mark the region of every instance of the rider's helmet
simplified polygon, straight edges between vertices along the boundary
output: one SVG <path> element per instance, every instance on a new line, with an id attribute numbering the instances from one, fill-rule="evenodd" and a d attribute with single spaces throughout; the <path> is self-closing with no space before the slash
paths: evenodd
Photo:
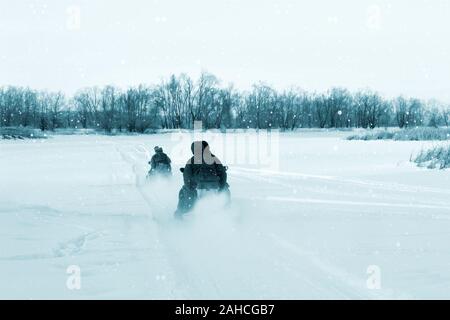
<path id="1" fill-rule="evenodd" d="M 209 147 L 209 144 L 205 141 L 194 141 L 191 145 L 191 150 L 194 155 L 197 150 L 202 152 Z"/>

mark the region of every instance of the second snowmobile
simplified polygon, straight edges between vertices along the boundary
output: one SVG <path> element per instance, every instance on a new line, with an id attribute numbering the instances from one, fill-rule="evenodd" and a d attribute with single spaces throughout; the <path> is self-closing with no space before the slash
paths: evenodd
<path id="1" fill-rule="evenodd" d="M 147 178 L 150 178 L 158 176 L 165 177 L 170 177 L 172 174 L 171 161 L 169 157 L 164 153 L 162 148 L 158 146 L 157 145 L 154 149 L 155 153 L 152 157 L 149 163 L 151 167 L 147 175 Z"/>

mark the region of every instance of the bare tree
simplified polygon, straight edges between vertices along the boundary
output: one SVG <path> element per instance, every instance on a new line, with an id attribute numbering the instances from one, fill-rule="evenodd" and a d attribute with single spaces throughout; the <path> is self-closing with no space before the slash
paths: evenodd
<path id="1" fill-rule="evenodd" d="M 325 95 L 321 94 L 322 95 L 317 95 L 313 96 L 312 102 L 312 106 L 315 111 L 318 123 L 319 128 L 325 128 L 328 122 L 330 115 L 330 108 Z"/>
<path id="2" fill-rule="evenodd" d="M 100 127 L 99 111 L 101 103 L 100 94 L 99 90 L 96 86 L 92 88 L 86 88 L 76 93 L 73 99 L 74 100 L 74 104 L 78 114 L 78 118 L 77 122 L 81 123 L 82 128 L 88 128 L 88 126 L 93 126 L 95 129 Z"/>
<path id="3" fill-rule="evenodd" d="M 443 120 L 444 125 L 447 127 L 449 127 L 450 119 L 450 107 L 447 107 L 441 111 L 441 115 Z"/>
<path id="4" fill-rule="evenodd" d="M 348 125 L 348 109 L 352 102 L 352 98 L 350 93 L 346 89 L 340 88 L 332 88 L 327 95 L 327 103 L 329 107 L 330 121 L 330 127 L 334 127 L 336 128 L 346 126 Z"/>
<path id="5" fill-rule="evenodd" d="M 367 90 L 358 92 L 355 96 L 355 103 L 357 115 L 357 126 L 365 128 L 370 128 L 372 129 L 379 126 L 381 117 L 383 115 L 384 109 L 386 105 L 378 93 Z"/>
<path id="6" fill-rule="evenodd" d="M 48 96 L 49 101 L 48 102 L 50 109 L 50 121 L 51 129 L 54 130 L 59 126 L 61 111 L 64 106 L 64 95 L 60 92 L 56 93 L 50 93 Z"/>

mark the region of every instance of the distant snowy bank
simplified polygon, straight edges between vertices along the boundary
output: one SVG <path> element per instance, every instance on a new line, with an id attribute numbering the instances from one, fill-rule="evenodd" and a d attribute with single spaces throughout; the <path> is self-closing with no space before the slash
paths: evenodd
<path id="1" fill-rule="evenodd" d="M 47 134 L 43 132 L 40 130 L 31 128 L 23 127 L 0 127 L 0 138 L 6 140 L 14 140 L 37 139 L 43 139 L 47 138 Z"/>
<path id="2" fill-rule="evenodd" d="M 408 141 L 441 141 L 450 140 L 450 128 L 419 127 L 414 128 L 398 129 L 372 130 L 361 133 L 356 135 L 352 135 L 346 138 L 349 140 L 363 140 L 367 141 L 374 140 L 385 140 Z"/>

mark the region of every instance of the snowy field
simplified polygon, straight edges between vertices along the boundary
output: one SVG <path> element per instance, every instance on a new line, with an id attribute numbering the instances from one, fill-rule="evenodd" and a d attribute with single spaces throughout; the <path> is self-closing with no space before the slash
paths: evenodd
<path id="1" fill-rule="evenodd" d="M 271 154 L 241 161 L 234 160 L 256 146 L 253 142 L 238 148 L 230 141 L 240 135 L 229 134 L 225 143 L 211 137 L 211 150 L 227 164 L 233 202 L 227 211 L 216 205 L 216 199 L 205 199 L 185 222 L 172 219 L 182 181 L 178 167 L 188 159 L 191 133 L 136 136 L 56 136 L 46 140 L 26 141 L 0 141 L 0 298 L 47 299 L 109 299 L 124 298 L 153 299 L 283 299 L 345 299 L 450 298 L 450 172 L 417 168 L 409 162 L 411 154 L 435 143 L 425 142 L 366 141 L 345 141 L 346 133 L 310 132 L 280 134 L 270 145 Z M 147 163 L 154 145 L 161 145 L 175 161 L 173 180 L 145 182 Z M 67 286 L 67 267 L 77 265 L 81 272 L 81 289 L 72 291 Z"/>

